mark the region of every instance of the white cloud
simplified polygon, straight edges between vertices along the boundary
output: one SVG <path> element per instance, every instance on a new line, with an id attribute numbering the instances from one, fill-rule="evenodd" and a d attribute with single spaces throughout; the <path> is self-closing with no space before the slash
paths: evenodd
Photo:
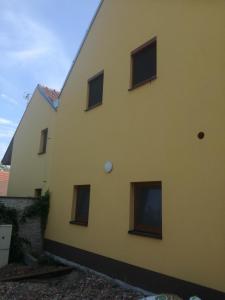
<path id="1" fill-rule="evenodd" d="M 12 138 L 12 137 L 14 134 L 14 130 L 10 129 L 7 129 L 7 130 L 3 128 L 0 127 L 0 138 Z"/>
<path id="2" fill-rule="evenodd" d="M 0 37 L 0 54 L 1 58 L 0 65 L 6 68 L 13 67 L 19 67 L 28 69 L 27 73 L 32 75 L 37 82 L 43 81 L 48 86 L 52 81 L 58 85 L 51 87 L 60 89 L 70 65 L 70 60 L 65 53 L 64 45 L 55 33 L 41 24 L 32 19 L 27 15 L 11 10 L 3 10 L 0 14 L 1 23 L 0 21 L 1 28 Z"/>
<path id="3" fill-rule="evenodd" d="M 15 125 L 14 122 L 11 121 L 11 120 L 3 118 L 0 117 L 0 125 L 10 125 L 14 126 Z"/>
<path id="4" fill-rule="evenodd" d="M 46 50 L 48 49 L 44 48 L 36 48 L 38 49 L 33 49 L 21 50 L 8 52 L 8 56 L 9 54 L 10 58 L 12 58 L 19 61 L 26 62 L 26 63 L 30 60 L 34 60 L 39 58 L 41 55 L 45 55 L 47 51 Z"/>
<path id="5" fill-rule="evenodd" d="M 0 97 L 7 101 L 8 102 L 14 105 L 18 105 L 18 102 L 13 98 L 3 93 L 1 95 L 0 93 Z"/>
<path id="6" fill-rule="evenodd" d="M 8 140 L 9 139 L 13 137 L 11 136 L 13 136 L 17 126 L 17 124 L 12 121 L 11 120 L 0 117 L 0 138 L 2 138 L 3 140 L 3 138 Z"/>

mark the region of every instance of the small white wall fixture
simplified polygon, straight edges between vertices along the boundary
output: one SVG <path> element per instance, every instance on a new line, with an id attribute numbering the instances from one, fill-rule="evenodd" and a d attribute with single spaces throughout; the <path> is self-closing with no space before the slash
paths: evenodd
<path id="1" fill-rule="evenodd" d="M 0 268 L 8 264 L 9 252 L 11 239 L 12 229 L 12 225 L 0 225 Z"/>
<path id="2" fill-rule="evenodd" d="M 105 173 L 111 173 L 113 168 L 113 165 L 111 161 L 106 161 L 104 165 L 104 169 Z"/>

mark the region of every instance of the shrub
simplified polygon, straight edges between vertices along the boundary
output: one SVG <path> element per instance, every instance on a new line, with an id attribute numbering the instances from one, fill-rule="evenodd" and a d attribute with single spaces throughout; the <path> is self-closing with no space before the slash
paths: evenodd
<path id="1" fill-rule="evenodd" d="M 19 237 L 19 224 L 18 220 L 19 220 L 18 216 L 18 212 L 13 208 L 6 207 L 5 205 L 1 204 L 0 205 L 0 225 L 7 224 L 12 224 L 12 232 L 10 249 L 9 256 L 9 262 L 17 262 L 22 260 L 23 258 L 23 252 L 24 244 L 29 244 L 29 242 L 23 238 Z"/>
<path id="2" fill-rule="evenodd" d="M 50 194 L 48 190 L 43 196 L 39 197 L 35 203 L 25 209 L 23 214 L 21 218 L 21 222 L 24 223 L 26 222 L 27 218 L 32 218 L 40 216 L 41 224 L 42 235 L 44 235 L 44 232 L 46 228 L 48 215 L 49 211 L 49 206 Z"/>

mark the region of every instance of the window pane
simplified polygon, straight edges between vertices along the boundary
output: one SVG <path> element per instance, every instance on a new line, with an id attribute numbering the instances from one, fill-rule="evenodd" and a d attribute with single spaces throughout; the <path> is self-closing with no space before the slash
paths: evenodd
<path id="1" fill-rule="evenodd" d="M 91 107 L 98 104 L 102 102 L 103 88 L 103 73 L 96 78 L 90 81 L 89 84 L 89 98 L 88 107 Z"/>
<path id="2" fill-rule="evenodd" d="M 76 220 L 78 221 L 87 222 L 88 220 L 89 203 L 90 191 L 90 187 L 87 186 L 83 187 L 79 186 L 81 187 L 77 187 L 77 197 L 76 214 Z"/>
<path id="3" fill-rule="evenodd" d="M 45 129 L 41 131 L 41 135 L 40 148 L 39 153 L 45 153 L 46 151 L 47 145 L 48 129 Z"/>
<path id="4" fill-rule="evenodd" d="M 151 78 L 155 76 L 156 76 L 156 40 L 149 45 L 135 54 L 133 56 L 133 85 L 135 85 Z"/>
<path id="5" fill-rule="evenodd" d="M 148 226 L 151 227 L 161 227 L 162 220 L 161 209 L 162 209 L 161 204 L 161 186 L 136 186 L 135 188 L 135 192 L 136 210 L 136 223 L 142 225 Z"/>
<path id="6" fill-rule="evenodd" d="M 43 152 L 46 152 L 47 141 L 47 137 L 48 131 L 46 128 L 43 132 Z"/>

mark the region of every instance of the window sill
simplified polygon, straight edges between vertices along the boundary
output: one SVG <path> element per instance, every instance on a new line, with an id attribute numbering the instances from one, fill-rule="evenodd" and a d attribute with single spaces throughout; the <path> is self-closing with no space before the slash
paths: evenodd
<path id="1" fill-rule="evenodd" d="M 162 235 L 154 233 L 146 232 L 139 231 L 135 230 L 129 230 L 128 233 L 130 234 L 142 236 L 153 238 L 159 239 L 162 240 Z"/>
<path id="2" fill-rule="evenodd" d="M 88 223 L 81 222 L 73 220 L 74 221 L 71 221 L 68 223 L 78 225 L 86 227 L 88 226 Z"/>
<path id="3" fill-rule="evenodd" d="M 39 152 L 38 155 L 42 155 L 46 153 L 46 151 L 44 152 Z"/>
<path id="4" fill-rule="evenodd" d="M 151 83 L 152 81 L 157 79 L 157 78 L 156 74 L 155 76 L 153 76 L 150 78 L 146 80 L 135 85 L 134 85 L 127 90 L 130 91 L 131 91 L 148 83 Z"/>
<path id="5" fill-rule="evenodd" d="M 102 101 L 101 103 L 96 104 L 85 109 L 84 111 L 86 112 L 91 110 L 102 105 Z"/>

